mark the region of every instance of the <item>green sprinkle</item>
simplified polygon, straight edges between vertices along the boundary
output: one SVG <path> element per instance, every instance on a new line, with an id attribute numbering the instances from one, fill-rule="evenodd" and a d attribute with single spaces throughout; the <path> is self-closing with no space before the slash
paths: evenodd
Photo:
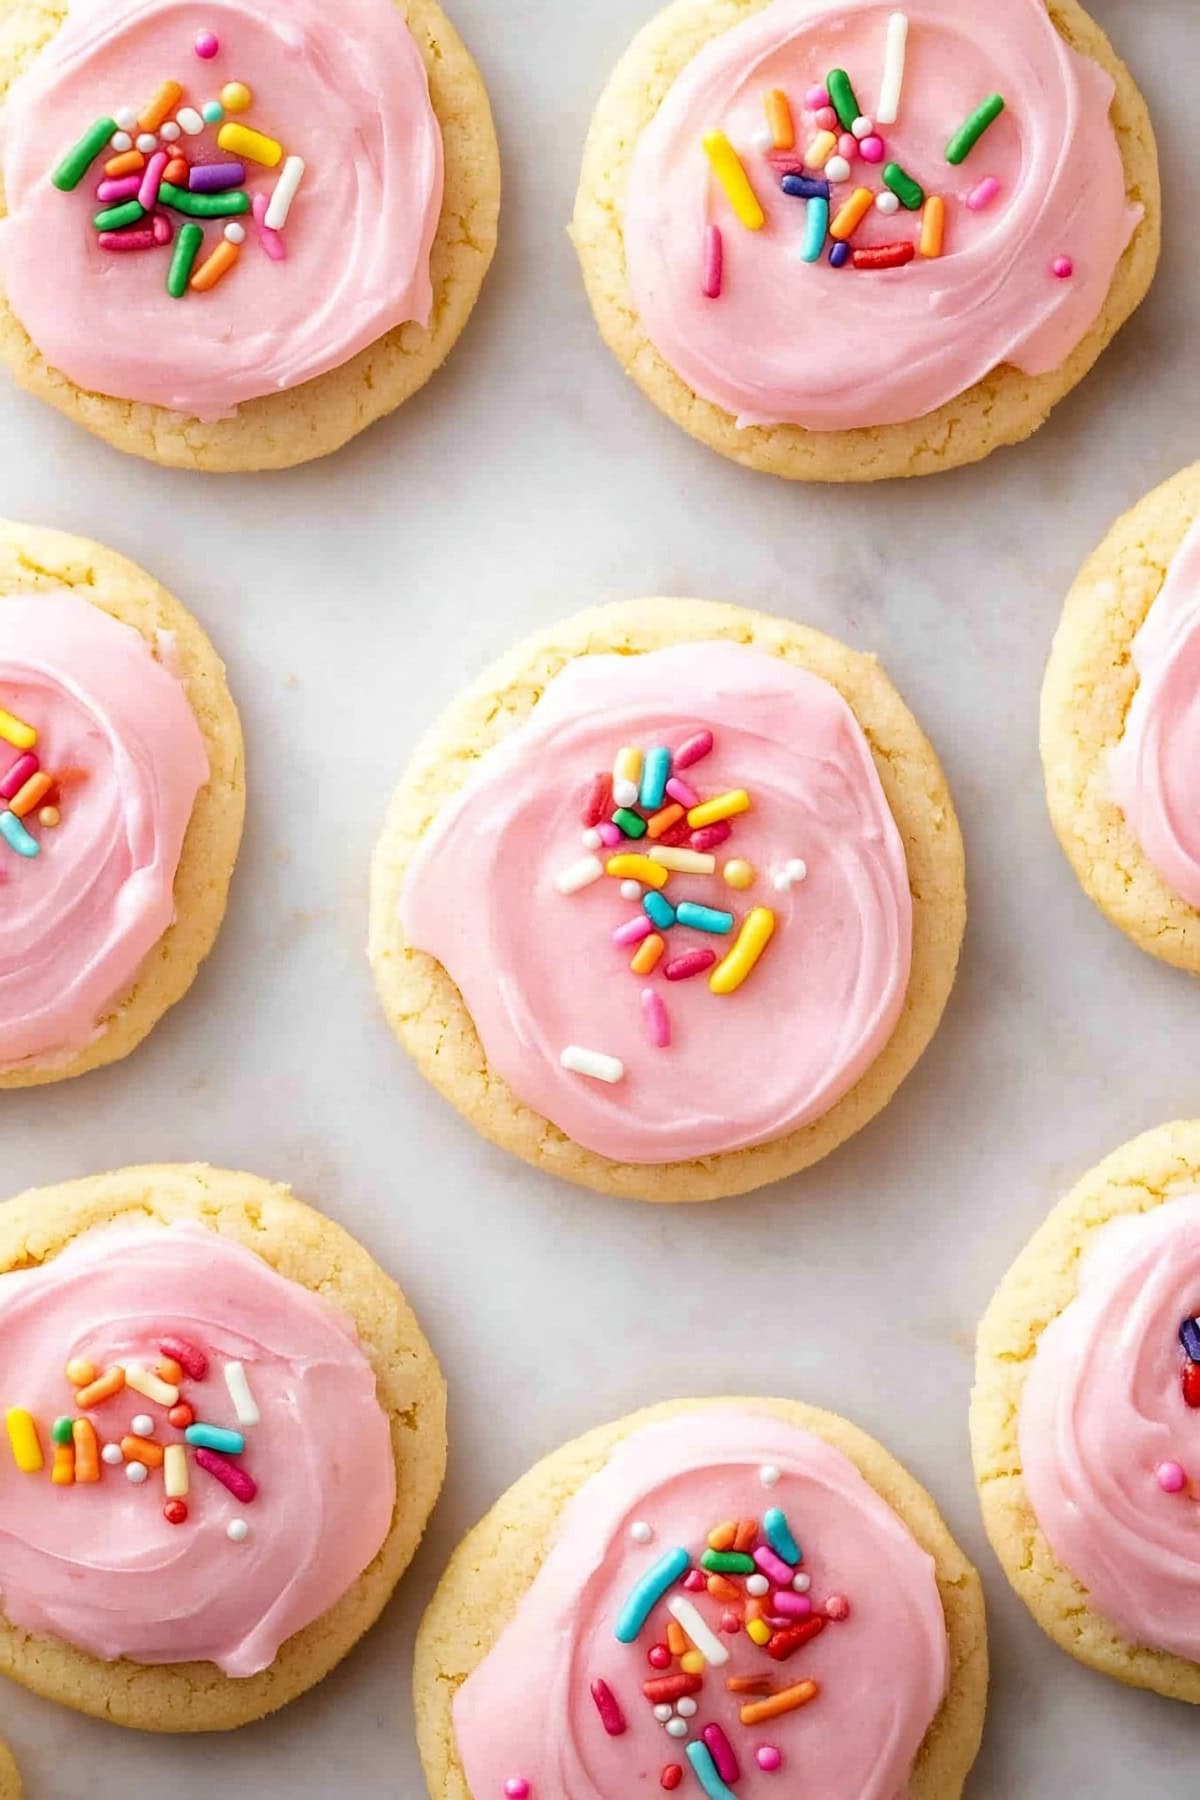
<path id="1" fill-rule="evenodd" d="M 164 182 L 160 188 L 161 203 L 192 218 L 208 218 L 227 217 L 250 212 L 251 203 L 248 194 L 240 191 L 208 194 L 192 192 Z"/>
<path id="2" fill-rule="evenodd" d="M 167 292 L 174 298 L 184 297 L 196 258 L 203 243 L 203 228 L 190 222 L 181 228 L 175 247 L 167 277 Z"/>
<path id="3" fill-rule="evenodd" d="M 104 210 L 94 216 L 93 223 L 98 231 L 114 231 L 136 223 L 145 216 L 145 209 L 134 199 L 115 207 Z"/>
<path id="4" fill-rule="evenodd" d="M 895 162 L 890 162 L 883 168 L 882 177 L 885 184 L 899 199 L 906 208 L 914 211 L 921 208 L 925 199 L 924 189 Z"/>
<path id="5" fill-rule="evenodd" d="M 749 1555 L 736 1552 L 721 1552 L 706 1550 L 701 1559 L 702 1567 L 712 1573 L 753 1575 L 756 1566 Z"/>
<path id="6" fill-rule="evenodd" d="M 118 129 L 116 122 L 110 118 L 102 118 L 97 121 L 84 136 L 65 156 L 51 176 L 52 184 L 59 190 L 65 192 L 73 191 L 79 184 L 98 155 L 102 152 Z"/>
<path id="7" fill-rule="evenodd" d="M 68 1415 L 56 1419 L 52 1427 L 52 1441 L 57 1445 L 66 1445 L 72 1443 L 72 1434 L 73 1420 Z"/>
<path id="8" fill-rule="evenodd" d="M 945 149 L 945 160 L 952 165 L 961 164 L 983 134 L 1005 108 L 1005 101 L 999 93 L 993 93 L 969 116 L 951 138 Z"/>
<path id="9" fill-rule="evenodd" d="M 861 115 L 861 109 L 848 75 L 843 69 L 834 69 L 827 77 L 826 86 L 830 100 L 844 131 L 850 132 L 855 121 Z"/>
<path id="10" fill-rule="evenodd" d="M 637 814 L 626 808 L 618 808 L 612 816 L 612 822 L 618 826 L 625 836 L 636 839 L 641 837 L 645 834 L 648 823 Z"/>

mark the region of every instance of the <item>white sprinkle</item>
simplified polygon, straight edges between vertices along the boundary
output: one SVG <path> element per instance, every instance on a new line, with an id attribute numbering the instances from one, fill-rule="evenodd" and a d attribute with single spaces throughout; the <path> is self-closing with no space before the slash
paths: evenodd
<path id="1" fill-rule="evenodd" d="M 163 1467 L 164 1491 L 168 1498 L 184 1498 L 189 1492 L 189 1469 L 184 1445 L 176 1442 L 165 1446 Z"/>
<path id="2" fill-rule="evenodd" d="M 151 1415 L 141 1414 L 134 1416 L 131 1422 L 131 1430 L 134 1435 L 144 1437 L 151 1437 L 155 1428 L 155 1422 Z"/>
<path id="3" fill-rule="evenodd" d="M 141 133 L 136 140 L 136 146 L 138 150 L 148 155 L 154 152 L 158 146 L 158 140 L 156 135 L 152 133 Z"/>
<path id="4" fill-rule="evenodd" d="M 157 1404 L 166 1407 L 177 1405 L 179 1398 L 179 1390 L 177 1386 L 165 1382 L 152 1372 L 139 1365 L 131 1364 L 126 1367 L 126 1384 L 130 1389 Z"/>
<path id="5" fill-rule="evenodd" d="M 600 1052 L 577 1046 L 569 1045 L 561 1052 L 560 1063 L 563 1068 L 611 1084 L 619 1082 L 624 1076 L 624 1065 L 619 1059 Z"/>
<path id="6" fill-rule="evenodd" d="M 788 874 L 794 882 L 803 882 L 807 876 L 807 866 L 803 859 L 796 858 L 789 861 L 786 866 Z"/>
<path id="7" fill-rule="evenodd" d="M 852 122 L 851 131 L 856 139 L 860 140 L 872 134 L 873 129 L 873 123 L 868 117 L 861 115 Z"/>
<path id="8" fill-rule="evenodd" d="M 885 190 L 877 194 L 875 201 L 875 207 L 881 213 L 887 215 L 894 215 L 899 209 L 900 204 L 898 196 L 890 191 Z"/>
<path id="9" fill-rule="evenodd" d="M 205 122 L 201 114 L 193 108 L 184 108 L 177 114 L 177 121 L 183 131 L 190 136 L 197 136 L 205 130 Z"/>
<path id="10" fill-rule="evenodd" d="M 110 140 L 110 148 L 119 153 L 125 153 L 133 148 L 133 140 L 127 131 L 117 131 Z"/>
<path id="11" fill-rule="evenodd" d="M 764 1465 L 759 1472 L 760 1483 L 765 1487 L 771 1488 L 777 1485 L 781 1479 L 781 1470 L 775 1465 Z"/>
<path id="12" fill-rule="evenodd" d="M 756 1597 L 760 1597 L 768 1593 L 769 1585 L 767 1578 L 761 1575 L 752 1575 L 747 1580 L 746 1584 L 747 1592 Z"/>
<path id="13" fill-rule="evenodd" d="M 617 807 L 631 807 L 635 805 L 638 799 L 639 789 L 636 783 L 623 778 L 614 780 L 613 787 L 613 797 Z"/>
<path id="14" fill-rule="evenodd" d="M 898 115 L 904 76 L 908 27 L 907 15 L 896 11 L 889 17 L 879 100 L 875 116 L 877 124 L 891 125 L 895 123 Z"/>
<path id="15" fill-rule="evenodd" d="M 654 1534 L 651 1526 L 646 1521 L 635 1521 L 630 1528 L 630 1535 L 634 1542 L 641 1544 L 649 1543 L 652 1539 Z"/>
<path id="16" fill-rule="evenodd" d="M 238 245 L 244 243 L 246 235 L 245 227 L 236 221 L 232 221 L 225 225 L 223 234 L 226 241 Z"/>
<path id="17" fill-rule="evenodd" d="M 679 1739 L 687 1737 L 689 1728 L 685 1718 L 674 1717 L 668 1721 L 665 1727 L 666 1732 L 674 1738 Z"/>
<path id="18" fill-rule="evenodd" d="M 593 854 L 585 857 L 559 871 L 554 880 L 554 884 L 560 894 L 571 895 L 601 878 L 604 873 L 604 864 Z"/>
<path id="19" fill-rule="evenodd" d="M 135 109 L 127 107 L 119 110 L 114 114 L 115 122 L 121 130 L 128 131 L 136 124 L 138 115 Z"/>
<path id="20" fill-rule="evenodd" d="M 165 142 L 172 143 L 178 141 L 181 136 L 181 128 L 175 120 L 168 120 L 159 127 L 159 136 Z"/>
<path id="21" fill-rule="evenodd" d="M 729 1661 L 730 1653 L 711 1630 L 694 1605 L 684 1595 L 674 1595 L 667 1600 L 667 1609 L 681 1626 L 687 1636 L 706 1661 L 715 1666 L 721 1666 Z"/>
<path id="22" fill-rule="evenodd" d="M 245 1426 L 257 1425 L 260 1421 L 260 1413 L 250 1388 L 243 1364 L 239 1361 L 231 1361 L 225 1365 L 225 1380 L 238 1423 Z"/>
<path id="23" fill-rule="evenodd" d="M 104 1445 L 101 1452 L 102 1461 L 109 1466 L 120 1465 L 124 1461 L 123 1453 L 118 1443 L 110 1442 Z"/>
<path id="24" fill-rule="evenodd" d="M 839 155 L 829 157 L 824 166 L 823 173 L 826 179 L 832 183 L 836 184 L 848 181 L 851 171 L 849 160 Z"/>
<path id="25" fill-rule="evenodd" d="M 792 886 L 805 881 L 807 874 L 807 866 L 802 859 L 791 859 L 785 864 L 778 866 L 771 871 L 772 887 L 778 892 L 783 893 L 789 891 Z"/>
<path id="26" fill-rule="evenodd" d="M 284 162 L 264 217 L 264 227 L 281 232 L 285 226 L 305 171 L 305 164 L 302 158 L 289 155 Z"/>
<path id="27" fill-rule="evenodd" d="M 226 1534 L 229 1540 L 238 1543 L 245 1541 L 249 1534 L 249 1525 L 244 1519 L 234 1519 L 228 1524 Z"/>
<path id="28" fill-rule="evenodd" d="M 794 1591 L 798 1593 L 808 1593 L 811 1583 L 811 1579 L 808 1574 L 802 1572 L 797 1574 L 793 1577 L 792 1586 Z"/>
<path id="29" fill-rule="evenodd" d="M 668 1704 L 664 1703 L 656 1704 L 653 1710 L 655 1719 L 659 1722 L 665 1724 L 673 1715 L 673 1708 Z"/>
<path id="30" fill-rule="evenodd" d="M 677 872 L 704 874 L 711 874 L 715 871 L 716 859 L 714 855 L 676 847 L 655 845 L 649 852 L 649 859 L 661 866 Z"/>
<path id="31" fill-rule="evenodd" d="M 642 897 L 642 889 L 640 883 L 631 879 L 621 881 L 620 892 L 622 897 L 631 901 L 639 901 Z"/>
<path id="32" fill-rule="evenodd" d="M 134 1485 L 142 1485 L 148 1478 L 148 1469 L 141 1462 L 131 1461 L 126 1465 L 125 1472 L 128 1481 Z"/>
<path id="33" fill-rule="evenodd" d="M 585 849 L 593 851 L 597 850 L 601 847 L 602 839 L 599 832 L 595 827 L 584 829 L 581 835 L 581 841 Z"/>
<path id="34" fill-rule="evenodd" d="M 698 1709 L 696 1700 L 689 1696 L 684 1696 L 677 1703 L 676 1710 L 679 1716 L 685 1718 L 694 1717 Z"/>

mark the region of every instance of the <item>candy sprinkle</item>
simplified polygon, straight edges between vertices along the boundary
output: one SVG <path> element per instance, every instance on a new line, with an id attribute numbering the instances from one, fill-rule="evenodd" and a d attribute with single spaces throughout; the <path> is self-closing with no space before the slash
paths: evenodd
<path id="1" fill-rule="evenodd" d="M 910 210 L 919 210 L 924 203 L 925 195 L 920 185 L 895 162 L 890 162 L 882 169 L 882 178 L 886 186 L 897 195 L 903 206 Z"/>
<path id="2" fill-rule="evenodd" d="M 590 1691 L 605 1731 L 611 1738 L 623 1735 L 627 1728 L 625 1716 L 616 1698 L 608 1684 L 603 1679 L 596 1679 L 590 1685 Z"/>
<path id="3" fill-rule="evenodd" d="M 654 988 L 644 988 L 641 995 L 641 1002 L 647 1037 L 655 1048 L 668 1048 L 671 1042 L 671 1026 L 665 1003 Z"/>
<path id="4" fill-rule="evenodd" d="M 204 30 L 198 33 L 194 41 L 194 49 L 196 56 L 203 60 L 210 60 L 216 57 L 220 48 L 219 40 L 216 34 L 210 30 Z"/>
<path id="5" fill-rule="evenodd" d="M 188 223 L 181 228 L 168 272 L 166 285 L 168 294 L 175 299 L 183 298 L 187 291 L 193 267 L 203 243 L 203 230 L 198 224 Z"/>
<path id="6" fill-rule="evenodd" d="M 714 173 L 721 185 L 736 216 L 747 229 L 758 231 L 765 225 L 765 214 L 754 192 L 740 158 L 724 132 L 713 131 L 705 134 L 702 140 L 704 150 Z"/>
<path id="7" fill-rule="evenodd" d="M 618 1058 L 579 1046 L 569 1045 L 560 1052 L 560 1064 L 566 1070 L 611 1084 L 621 1081 L 625 1072 L 623 1063 Z"/>
<path id="8" fill-rule="evenodd" d="M 860 117 L 862 110 L 858 102 L 848 74 L 843 69 L 836 69 L 830 72 L 825 84 L 829 94 L 830 101 L 844 130 L 850 132 L 856 119 Z"/>
<path id="9" fill-rule="evenodd" d="M 968 117 L 950 139 L 945 149 L 945 160 L 952 165 L 961 164 L 982 136 L 1005 108 L 1005 101 L 999 93 L 992 93 Z"/>
<path id="10" fill-rule="evenodd" d="M 705 297 L 715 299 L 721 296 L 723 282 L 723 240 L 720 227 L 709 223 L 704 232 L 702 290 Z"/>
<path id="11" fill-rule="evenodd" d="M 893 125 L 898 117 L 904 77 L 909 20 L 903 12 L 895 12 L 889 16 L 879 98 L 875 114 L 876 123 Z"/>
<path id="12" fill-rule="evenodd" d="M 639 1579 L 625 1600 L 614 1627 L 614 1634 L 619 1642 L 628 1643 L 635 1641 L 653 1609 L 668 1591 L 688 1570 L 690 1558 L 686 1548 L 678 1546 L 670 1550 Z"/>
<path id="13" fill-rule="evenodd" d="M 70 192 L 76 188 L 97 158 L 109 144 L 117 129 L 116 120 L 106 117 L 98 120 L 67 153 L 51 175 L 52 185 L 61 192 Z"/>

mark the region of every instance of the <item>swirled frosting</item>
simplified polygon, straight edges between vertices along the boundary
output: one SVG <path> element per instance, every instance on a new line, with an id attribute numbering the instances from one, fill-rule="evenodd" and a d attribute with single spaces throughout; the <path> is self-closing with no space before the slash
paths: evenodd
<path id="1" fill-rule="evenodd" d="M 228 1676 L 246 1677 L 270 1666 L 282 1642 L 331 1607 L 375 1556 L 390 1526 L 396 1484 L 387 1420 L 376 1398 L 375 1379 L 349 1320 L 321 1296 L 276 1274 L 264 1261 L 214 1231 L 184 1223 L 166 1227 L 107 1227 L 83 1235 L 49 1263 L 0 1276 L 0 1405 L 26 1409 L 37 1421 L 47 1469 L 22 1474 L 5 1446 L 0 1455 L 0 1604 L 11 1625 L 55 1636 L 96 1657 L 158 1664 L 210 1660 Z M 201 1381 L 184 1376 L 180 1393 L 200 1421 L 240 1429 L 247 1443 L 237 1461 L 259 1486 L 256 1497 L 243 1504 L 192 1459 L 187 1522 L 175 1526 L 164 1518 L 162 1471 L 133 1487 L 121 1466 L 102 1465 L 100 1482 L 59 1487 L 50 1484 L 50 1428 L 56 1416 L 79 1414 L 63 1370 L 67 1361 L 82 1357 L 103 1371 L 116 1363 L 156 1366 L 163 1335 L 183 1338 L 207 1353 L 209 1371 Z M 138 1413 L 152 1415 L 158 1444 L 184 1441 L 160 1407 L 128 1388 L 87 1413 L 101 1441 L 120 1441 Z M 241 1362 L 261 1419 L 239 1427 L 223 1371 L 228 1362 Z M 236 1519 L 249 1526 L 244 1542 L 231 1542 L 226 1528 Z"/>
<path id="2" fill-rule="evenodd" d="M 912 0 L 899 122 L 881 126 L 887 157 L 947 205 L 944 253 L 881 272 L 802 262 L 806 203 L 781 191 L 781 172 L 799 167 L 817 128 L 801 104 L 807 91 L 837 67 L 847 71 L 868 118 L 878 102 L 891 0 L 777 0 L 710 42 L 681 72 L 637 145 L 625 208 L 624 239 L 631 287 L 642 325 L 666 361 L 694 391 L 749 424 L 791 423 L 817 431 L 882 426 L 923 417 L 1006 362 L 1033 376 L 1057 368 L 1094 323 L 1142 209 L 1127 204 L 1121 158 L 1108 113 L 1115 89 L 1111 76 L 1060 38 L 1042 0 L 964 7 L 961 0 Z M 757 232 L 740 225 L 708 168 L 701 139 L 722 129 L 739 152 L 767 221 Z M 796 124 L 796 156 L 768 156 L 756 145 L 764 126 L 764 96 L 775 88 L 788 95 Z M 1006 109 L 959 167 L 945 161 L 947 142 L 964 119 L 997 90 Z M 855 248 L 917 239 L 920 217 L 903 210 L 889 217 L 872 210 L 853 234 Z M 725 274 L 720 298 L 706 298 L 701 281 L 702 240 L 711 221 L 724 232 Z M 882 192 L 881 167 L 857 159 L 832 191 L 832 212 L 860 185 Z M 966 198 L 990 175 L 1000 193 L 983 211 L 966 206 Z M 1050 266 L 1061 256 L 1074 263 L 1070 279 L 1055 279 Z"/>
<path id="3" fill-rule="evenodd" d="M 1105 1225 L 1083 1259 L 1077 1297 L 1043 1330 L 1023 1389 L 1019 1418 L 1019 1441 L 1027 1496 L 1055 1556 L 1088 1591 L 1090 1603 L 1131 1642 L 1200 1662 L 1200 1506 L 1190 1491 L 1165 1492 L 1155 1475 L 1162 1463 L 1174 1463 L 1200 1477 L 1200 1414 L 1189 1408 L 1181 1392 L 1180 1322 L 1200 1311 L 1200 1195 L 1187 1195 Z"/>
<path id="4" fill-rule="evenodd" d="M 868 1068 L 891 1035 L 903 1004 L 911 961 L 912 909 L 904 850 L 863 733 L 848 705 L 825 680 L 744 645 L 713 642 L 675 646 L 636 656 L 596 655 L 573 659 L 548 685 L 529 720 L 491 751 L 426 832 L 406 876 L 400 908 L 408 943 L 435 956 L 455 980 L 493 1067 L 519 1097 L 580 1144 L 610 1158 L 645 1164 L 693 1158 L 774 1139 L 826 1113 Z M 716 736 L 712 753 L 682 773 L 703 798 L 744 788 L 753 807 L 736 818 L 713 875 L 671 874 L 665 898 L 733 911 L 736 931 L 752 906 L 774 911 L 775 933 L 760 963 L 737 992 L 715 996 L 706 979 L 664 980 L 668 960 L 705 947 L 724 957 L 731 941 L 676 925 L 667 933 L 669 951 L 648 984 L 658 989 L 672 1021 L 672 1044 L 664 1050 L 647 1042 L 629 945 L 613 942 L 613 931 L 638 912 L 608 876 L 569 896 L 556 892 L 555 874 L 580 858 L 580 803 L 596 771 L 610 768 L 621 745 L 678 745 L 704 727 Z M 612 1086 L 561 1066 L 567 1046 L 584 1046 L 620 1060 L 625 1075 Z M 757 875 L 740 893 L 723 884 L 719 870 L 726 859 L 749 860 Z M 780 891 L 771 874 L 799 859 L 808 877 Z M 648 837 L 615 852 L 647 850 Z"/>
<path id="5" fill-rule="evenodd" d="M 1193 526 L 1168 570 L 1166 579 L 1133 641 L 1132 657 L 1139 679 L 1120 740 L 1111 754 L 1110 769 L 1114 795 L 1144 853 L 1169 887 L 1190 905 L 1200 907 L 1200 818 L 1196 804 L 1200 770 L 1200 523 Z"/>
<path id="6" fill-rule="evenodd" d="M 644 1428 L 624 1442 L 569 1503 L 545 1560 L 507 1628 L 455 1696 L 454 1723 L 459 1756 L 476 1800 L 502 1795 L 512 1778 L 528 1780 L 532 1800 L 615 1800 L 656 1787 L 665 1764 L 688 1764 L 687 1748 L 710 1724 L 720 1725 L 741 1768 L 736 1793 L 746 1800 L 802 1792 L 848 1800 L 897 1800 L 905 1794 L 912 1762 L 947 1690 L 948 1639 L 932 1560 L 850 1461 L 820 1438 L 765 1415 L 721 1411 L 683 1416 Z M 713 1632 L 719 1631 L 722 1603 L 674 1584 L 632 1643 L 618 1642 L 613 1630 L 626 1595 L 665 1552 L 678 1545 L 698 1562 L 712 1527 L 722 1520 L 759 1519 L 768 1506 L 783 1512 L 802 1553 L 814 1614 L 836 1593 L 850 1601 L 848 1617 L 829 1626 L 784 1663 L 770 1660 L 742 1629 L 720 1636 L 731 1658 L 723 1667 L 706 1666 L 686 1738 L 667 1734 L 642 1686 L 656 1675 L 646 1651 L 666 1638 L 668 1594 L 685 1594 Z M 728 1692 L 726 1680 L 765 1674 L 775 1689 L 814 1679 L 820 1691 L 805 1707 L 752 1728 L 740 1722 L 740 1706 L 755 1696 Z M 626 1731 L 608 1736 L 589 1691 L 596 1679 L 605 1681 L 624 1715 Z M 753 1751 L 766 1741 L 783 1753 L 782 1774 L 760 1771 Z M 780 1471 L 776 1486 L 763 1488 L 762 1468 Z M 630 1529 L 648 1524 L 653 1538 L 639 1544 Z"/>
<path id="7" fill-rule="evenodd" d="M 180 682 L 156 661 L 139 633 L 68 590 L 0 599 L 0 706 L 37 731 L 36 754 L 45 773 L 63 777 L 59 826 L 43 830 L 32 815 L 24 820 L 40 849 L 35 858 L 19 856 L 0 840 L 0 1067 L 74 1053 L 91 1041 L 107 1010 L 130 989 L 145 959 L 174 919 L 173 883 L 197 792 L 209 778 L 208 760 L 200 728 Z M 23 752 L 0 740 L 0 780 Z"/>
<path id="8" fill-rule="evenodd" d="M 84 389 L 209 420 L 227 416 L 245 401 L 293 387 L 335 368 L 405 320 L 427 325 L 432 303 L 429 263 L 443 192 L 442 142 L 420 53 L 394 0 L 343 0 L 333 14 L 323 0 L 74 0 L 64 26 L 9 96 L 3 127 L 3 172 L 10 217 L 0 227 L 0 270 L 13 311 L 48 362 Z M 65 152 L 99 118 L 143 106 L 166 79 L 182 84 L 185 104 L 199 110 L 230 81 L 252 89 L 253 108 L 228 118 L 268 135 L 306 163 L 303 180 L 285 228 L 286 261 L 265 254 L 250 218 L 238 265 L 211 290 L 174 300 L 165 289 L 170 249 L 116 255 L 101 248 L 92 225 L 103 155 L 73 193 L 58 193 L 49 178 Z M 179 144 L 196 161 L 221 160 L 214 127 Z M 247 192 L 271 194 L 278 172 L 248 163 Z M 202 61 L 192 50 L 197 34 L 211 29 L 221 42 L 217 57 Z M 207 223 L 204 256 L 217 246 L 225 219 Z"/>

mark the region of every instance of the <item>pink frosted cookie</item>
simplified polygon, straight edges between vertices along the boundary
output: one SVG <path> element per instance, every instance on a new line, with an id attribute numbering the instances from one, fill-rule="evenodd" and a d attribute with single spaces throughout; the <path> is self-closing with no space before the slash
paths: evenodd
<path id="1" fill-rule="evenodd" d="M 932 1032 L 952 980 L 962 919 L 961 847 L 934 754 L 873 661 L 787 622 L 700 602 L 642 602 L 582 615 L 516 651 L 455 708 L 407 773 L 376 857 L 371 953 L 385 1007 L 424 1070 L 487 1135 L 575 1180 L 609 1191 L 659 1199 L 702 1198 L 749 1188 L 812 1162 L 882 1105 Z"/>
<path id="2" fill-rule="evenodd" d="M 19 378 L 118 444 L 159 461 L 213 468 L 281 466 L 323 453 L 408 396 L 444 358 L 473 304 L 494 244 L 498 178 L 487 103 L 476 70 L 432 0 L 346 0 L 335 25 L 320 0 L 184 0 L 78 0 L 58 31 L 59 8 L 31 4 L 45 49 L 10 89 L 4 116 L 3 174 L 9 217 L 0 224 L 0 273 L 6 298 L 0 341 Z M 454 248 L 438 235 L 445 216 L 454 218 Z"/>
<path id="3" fill-rule="evenodd" d="M 986 1690 L 986 1646 L 979 1580 L 952 1541 L 930 1500 L 882 1448 L 840 1419 L 787 1401 L 686 1402 L 655 1408 L 565 1446 L 523 1478 L 458 1548 L 426 1616 L 418 1642 L 415 1689 L 419 1737 L 432 1799 L 613 1800 L 652 1789 L 724 1800 L 767 1800 L 804 1791 L 851 1800 L 954 1800 L 978 1748 Z"/>
<path id="4" fill-rule="evenodd" d="M 1093 1171 L 1055 1209 L 1002 1282 L 981 1327 L 971 1433 L 985 1522 L 1008 1578 L 1044 1629 L 1078 1659 L 1122 1681 L 1200 1704 L 1200 1125 L 1165 1126 L 1130 1143 Z"/>
<path id="5" fill-rule="evenodd" d="M 241 829 L 245 798 L 240 725 L 218 658 L 194 619 L 148 576 L 100 546 L 33 528 L 0 525 L 0 963 L 0 1089 L 73 1076 L 127 1054 L 190 984 L 221 923 Z"/>
<path id="6" fill-rule="evenodd" d="M 410 1556 L 440 1482 L 444 1458 L 442 1387 L 436 1364 L 395 1286 L 341 1231 L 266 1182 L 211 1169 L 137 1169 L 26 1195 L 0 1209 L 0 1400 L 8 1439 L 0 1452 L 0 1668 L 42 1693 L 139 1728 L 172 1731 L 223 1729 L 263 1715 L 321 1678 L 370 1624 Z M 38 1256 L 21 1255 L 36 1225 Z"/>
<path id="7" fill-rule="evenodd" d="M 1154 144 L 1139 94 L 1104 38 L 1073 0 L 1013 0 L 984 9 L 956 0 L 916 0 L 902 9 L 880 0 L 677 0 L 636 39 L 597 109 L 585 156 L 573 230 L 601 332 L 654 401 L 712 447 L 767 471 L 808 479 L 858 479 L 932 471 L 974 459 L 1029 434 L 1082 375 L 1146 290 L 1157 257 L 1158 203 Z"/>

